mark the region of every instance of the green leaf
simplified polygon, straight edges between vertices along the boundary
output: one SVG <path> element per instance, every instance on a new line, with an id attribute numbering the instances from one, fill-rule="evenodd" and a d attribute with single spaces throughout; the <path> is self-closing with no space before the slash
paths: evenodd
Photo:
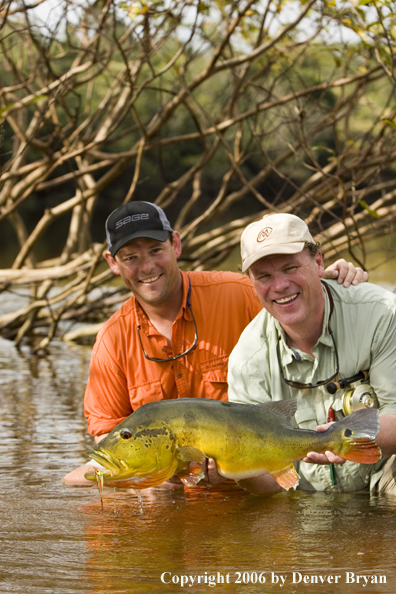
<path id="1" fill-rule="evenodd" d="M 394 120 L 390 120 L 390 119 L 385 118 L 383 119 L 382 120 L 382 121 L 393 127 L 395 130 L 396 128 L 396 122 Z"/>
<path id="2" fill-rule="evenodd" d="M 0 116 L 1 118 L 3 114 L 10 108 L 15 104 L 12 103 L 7 104 L 4 108 L 0 108 Z"/>
<path id="3" fill-rule="evenodd" d="M 29 103 L 36 103 L 40 101 L 44 100 L 48 98 L 47 95 L 42 94 L 35 97 L 30 100 Z"/>
<path id="4" fill-rule="evenodd" d="M 379 219 L 380 217 L 380 216 L 375 210 L 371 209 L 369 205 L 363 200 L 360 200 L 359 203 L 373 218 Z"/>

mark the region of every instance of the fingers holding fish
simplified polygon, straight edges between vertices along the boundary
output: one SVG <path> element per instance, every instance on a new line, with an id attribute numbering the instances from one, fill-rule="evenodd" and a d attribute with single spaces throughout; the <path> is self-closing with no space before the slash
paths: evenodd
<path id="1" fill-rule="evenodd" d="M 205 459 L 201 466 L 202 469 L 205 474 L 204 482 L 208 485 L 213 486 L 223 483 L 226 479 L 218 472 L 216 462 L 214 459 L 210 458 L 209 459 Z"/>
<path id="2" fill-rule="evenodd" d="M 334 425 L 334 421 L 326 423 L 325 424 L 319 425 L 316 427 L 316 431 L 321 432 L 325 432 L 333 423 Z"/>
<path id="3" fill-rule="evenodd" d="M 303 459 L 303 462 L 311 463 L 315 464 L 324 465 L 335 464 L 342 465 L 347 461 L 342 458 L 329 451 L 324 452 L 326 453 L 309 452 Z"/>

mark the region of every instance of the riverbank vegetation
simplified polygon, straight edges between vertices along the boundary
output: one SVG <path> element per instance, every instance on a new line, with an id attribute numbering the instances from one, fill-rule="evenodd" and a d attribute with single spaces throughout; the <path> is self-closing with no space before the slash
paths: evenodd
<path id="1" fill-rule="evenodd" d="M 209 269 L 220 264 L 239 241 L 241 231 L 250 222 L 271 211 L 292 212 L 305 218 L 330 259 L 346 247 L 357 264 L 366 267 L 365 241 L 392 232 L 396 203 L 395 4 L 386 0 L 301 1 L 281 0 L 160 0 L 79 2 L 75 0 L 4 1 L 0 3 L 1 88 L 0 93 L 0 243 L 2 255 L 0 291 L 25 292 L 27 302 L 0 317 L 0 333 L 18 344 L 32 338 L 36 349 L 43 349 L 55 335 L 64 336 L 72 322 L 99 324 L 125 296 L 123 288 L 109 284 L 112 275 L 103 265 L 102 253 L 105 248 L 104 221 L 111 211 L 127 200 L 153 200 L 164 209 L 183 240 L 182 268 Z"/>

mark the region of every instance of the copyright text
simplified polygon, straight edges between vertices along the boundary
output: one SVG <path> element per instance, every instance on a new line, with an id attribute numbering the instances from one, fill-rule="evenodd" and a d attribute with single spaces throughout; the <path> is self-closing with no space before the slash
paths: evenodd
<path id="1" fill-rule="evenodd" d="M 204 573 L 193 575 L 187 575 L 165 572 L 161 574 L 160 579 L 163 584 L 172 584 L 183 588 L 201 585 L 212 587 L 223 584 L 228 584 L 232 583 L 244 585 L 251 584 L 277 584 L 280 588 L 287 584 L 359 584 L 363 587 L 373 584 L 387 584 L 386 575 L 362 573 L 357 573 L 349 571 L 342 573 L 329 573 L 325 574 L 317 573 L 304 573 L 296 571 L 288 573 L 264 572 L 241 572 L 237 571 L 228 573 L 204 571 Z"/>

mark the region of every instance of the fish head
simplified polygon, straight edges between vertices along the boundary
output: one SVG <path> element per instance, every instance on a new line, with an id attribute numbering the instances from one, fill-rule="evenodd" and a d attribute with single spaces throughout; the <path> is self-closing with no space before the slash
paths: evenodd
<path id="1" fill-rule="evenodd" d="M 178 461 L 176 456 L 177 438 L 165 422 L 159 421 L 140 426 L 126 425 L 127 418 L 102 440 L 90 451 L 86 452 L 87 456 L 105 467 L 107 471 L 103 475 L 104 483 L 129 480 L 134 488 L 145 488 L 159 484 L 173 475 L 178 465 Z M 88 473 L 86 477 L 93 481 L 93 475 Z"/>

